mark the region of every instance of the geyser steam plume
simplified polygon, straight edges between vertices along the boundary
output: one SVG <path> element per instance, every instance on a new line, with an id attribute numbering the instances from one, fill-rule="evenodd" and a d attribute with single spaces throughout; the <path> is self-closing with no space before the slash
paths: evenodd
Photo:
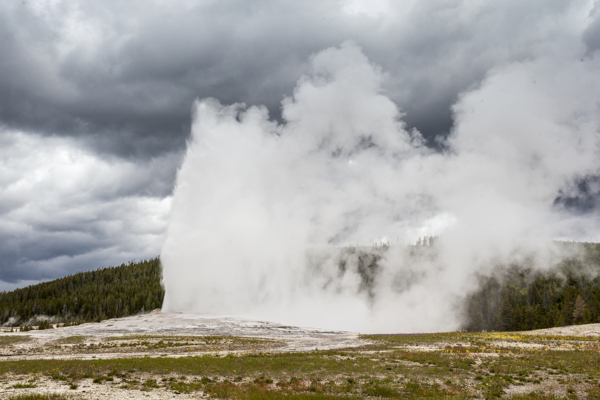
<path id="1" fill-rule="evenodd" d="M 381 90 L 386 75 L 366 58 L 354 43 L 345 43 L 339 48 L 330 48 L 312 56 L 310 73 L 300 78 L 292 96 L 282 102 L 284 125 L 269 120 L 266 108 L 236 104 L 224 106 L 212 98 L 195 103 L 193 128 L 185 159 L 178 174 L 167 238 L 161 256 L 166 294 L 163 310 L 245 316 L 298 324 L 365 331 L 424 331 L 457 329 L 461 321 L 459 300 L 476 287 L 476 275 L 489 273 L 496 265 L 535 256 L 539 265 L 546 265 L 552 251 L 547 244 L 554 238 L 598 239 L 598 220 L 594 214 L 575 214 L 556 199 L 577 196 L 575 181 L 598 174 L 600 76 L 597 61 L 548 57 L 511 65 L 491 72 L 479 88 L 464 94 L 454 107 L 455 126 L 441 153 L 425 147 L 419 132 L 404 129 L 401 111 Z M 428 235 L 440 236 L 434 254 L 411 255 L 404 244 Z M 360 247 L 390 242 L 389 248 L 371 247 L 370 257 L 377 259 L 376 268 L 367 268 L 370 261 Z"/>

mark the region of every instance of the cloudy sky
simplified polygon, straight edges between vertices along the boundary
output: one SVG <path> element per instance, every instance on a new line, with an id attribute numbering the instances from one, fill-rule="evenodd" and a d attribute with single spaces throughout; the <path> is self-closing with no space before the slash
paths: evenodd
<path id="1" fill-rule="evenodd" d="M 476 1 L 445 0 L 351 1 L 337 0 L 299 1 L 240 0 L 118 1 L 7 0 L 0 4 L 0 289 L 8 289 L 81 271 L 159 255 L 169 217 L 175 177 L 189 140 L 193 100 L 212 96 L 224 104 L 239 102 L 268 107 L 271 118 L 282 122 L 281 101 L 291 94 L 299 78 L 309 70 L 311 55 L 351 39 L 385 73 L 384 92 L 402 111 L 406 128 L 420 131 L 429 146 L 443 152 L 439 139 L 453 133 L 453 106 L 463 94 L 480 86 L 487 76 L 509 66 L 551 56 L 555 59 L 577 58 L 584 62 L 600 57 L 600 3 L 588 0 Z M 573 184 L 580 196 L 557 194 L 557 202 L 578 212 L 595 212 L 600 179 L 591 176 L 574 178 Z"/>

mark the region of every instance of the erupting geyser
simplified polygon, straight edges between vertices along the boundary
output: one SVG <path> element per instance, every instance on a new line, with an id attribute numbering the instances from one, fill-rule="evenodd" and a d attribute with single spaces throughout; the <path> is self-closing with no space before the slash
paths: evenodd
<path id="1" fill-rule="evenodd" d="M 477 274 L 486 274 L 496 265 L 525 258 L 544 267 L 552 256 L 552 238 L 598 239 L 598 217 L 571 211 L 560 199 L 578 197 L 575 181 L 599 173 L 600 79 L 597 61 L 574 54 L 571 60 L 545 58 L 514 64 L 491 72 L 479 88 L 464 94 L 454 106 L 455 126 L 439 152 L 424 145 L 419 132 L 405 130 L 400 110 L 381 90 L 386 77 L 352 42 L 337 48 L 327 49 L 311 58 L 311 72 L 299 80 L 293 96 L 282 101 L 283 125 L 269 120 L 266 108 L 236 104 L 225 106 L 211 98 L 196 102 L 192 132 L 184 162 L 178 174 L 170 225 L 161 256 L 166 294 L 163 310 L 244 316 L 321 327 L 369 331 L 403 331 L 448 330 L 460 326 L 460 300 L 475 287 Z M 403 244 L 427 236 L 440 236 L 434 246 L 423 246 L 416 252 Z"/>

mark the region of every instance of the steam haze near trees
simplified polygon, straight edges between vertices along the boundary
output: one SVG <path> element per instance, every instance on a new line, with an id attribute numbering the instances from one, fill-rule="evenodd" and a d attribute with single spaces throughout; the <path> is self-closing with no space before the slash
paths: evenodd
<path id="1" fill-rule="evenodd" d="M 453 107 L 455 125 L 447 140 L 438 142 L 444 151 L 431 150 L 417 130 L 406 130 L 401 111 L 382 91 L 386 76 L 381 67 L 369 61 L 357 44 L 347 42 L 311 56 L 309 73 L 299 78 L 292 95 L 282 101 L 282 125 L 270 120 L 265 106 L 223 105 L 214 99 L 201 99 L 195 104 L 191 139 L 177 179 L 167 237 L 162 253 L 166 294 L 163 310 L 242 315 L 321 327 L 367 331 L 434 331 L 460 328 L 462 299 L 476 288 L 476 276 L 490 274 L 496 266 L 518 263 L 547 269 L 563 257 L 551 243 L 555 238 L 598 239 L 598 216 L 568 212 L 565 199 L 578 197 L 577 187 L 569 187 L 574 177 L 595 176 L 599 167 L 600 112 L 597 99 L 600 92 L 599 63 L 573 51 L 569 60 L 551 51 L 538 59 L 511 64 L 491 71 L 478 87 L 464 93 Z M 392 244 L 371 252 L 380 258 L 371 276 L 365 277 L 364 264 L 356 252 L 377 243 Z M 436 244 L 411 257 L 405 243 L 413 243 L 421 236 L 440 236 Z"/>

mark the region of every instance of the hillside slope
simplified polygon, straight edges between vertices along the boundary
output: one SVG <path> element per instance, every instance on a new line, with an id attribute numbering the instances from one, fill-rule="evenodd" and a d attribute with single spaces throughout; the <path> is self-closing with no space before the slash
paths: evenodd
<path id="1" fill-rule="evenodd" d="M 39 316 L 52 317 L 55 321 L 81 323 L 131 315 L 161 307 L 165 293 L 160 282 L 161 270 L 159 257 L 153 259 L 85 272 L 7 292 L 0 292 L 0 323 L 6 326 L 13 326 L 30 323 Z"/>

